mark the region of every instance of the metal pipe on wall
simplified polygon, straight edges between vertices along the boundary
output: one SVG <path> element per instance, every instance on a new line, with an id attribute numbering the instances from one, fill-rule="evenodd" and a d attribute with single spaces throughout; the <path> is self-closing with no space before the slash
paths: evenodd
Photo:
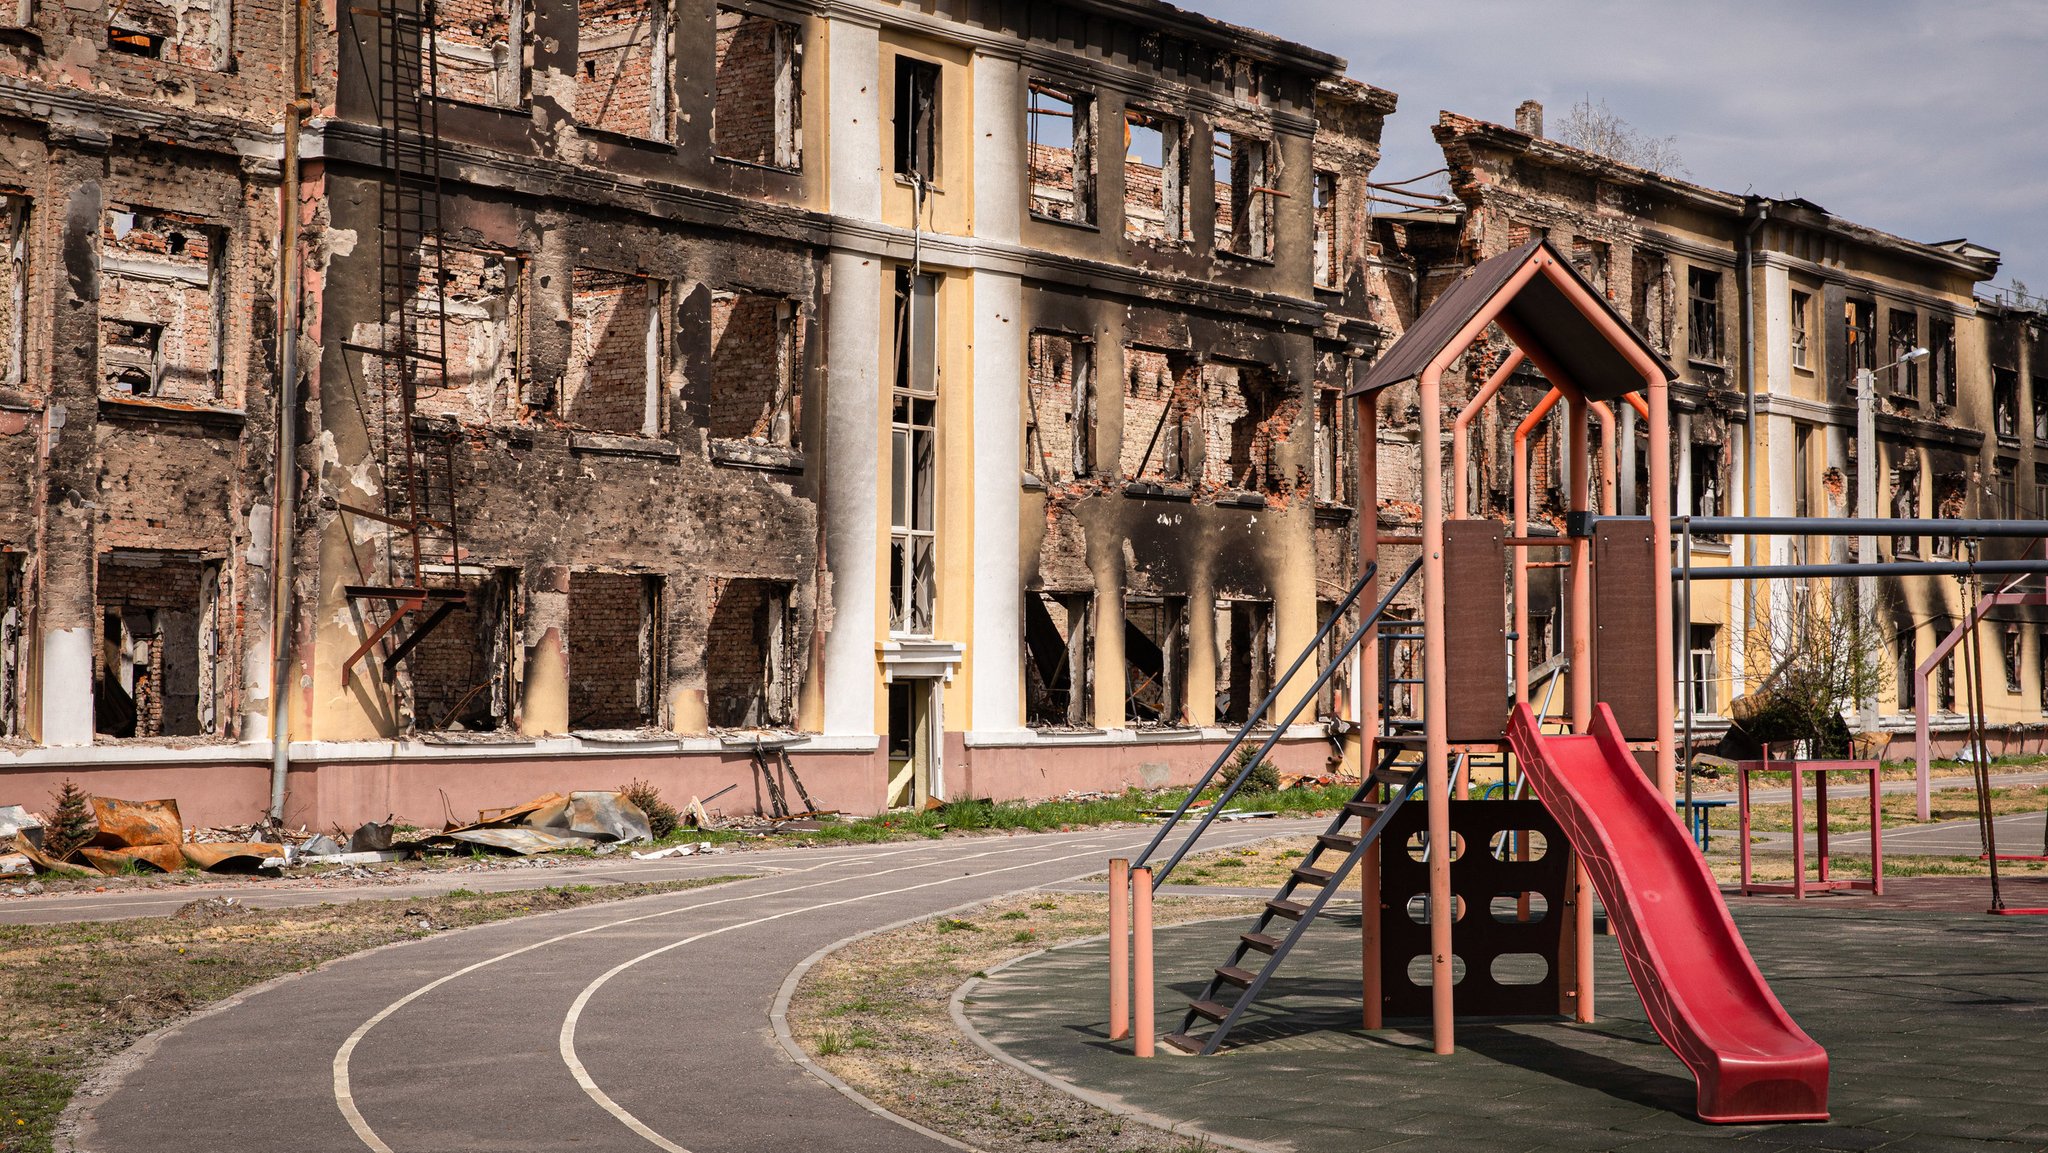
<path id="1" fill-rule="evenodd" d="M 269 821 L 282 823 L 290 765 L 290 730 L 293 551 L 297 496 L 298 337 L 301 322 L 299 228 L 301 176 L 300 132 L 303 119 L 311 113 L 306 65 L 306 0 L 296 0 L 288 6 L 292 90 L 282 124 L 283 145 L 279 227 L 280 325 L 271 555 L 271 610 L 272 662 L 270 714 L 272 773 Z"/>

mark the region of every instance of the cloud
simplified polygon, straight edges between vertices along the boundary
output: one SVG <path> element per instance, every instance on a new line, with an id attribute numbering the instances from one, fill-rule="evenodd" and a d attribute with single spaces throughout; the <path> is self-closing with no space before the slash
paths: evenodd
<path id="1" fill-rule="evenodd" d="M 1442 165 L 1429 130 L 1440 108 L 1507 123 L 1521 99 L 1541 99 L 1557 118 L 1570 103 L 1591 95 L 1651 136 L 1674 136 L 1695 181 L 1731 191 L 1806 197 L 1859 224 L 1929 242 L 1965 236 L 2005 254 L 2000 283 L 2017 276 L 2038 289 L 2048 285 L 2048 133 L 2038 127 L 2048 123 L 2048 5 L 2036 0 L 1728 0 L 1692 5 L 1622 3 L 1605 0 L 1483 0 L 1430 4 L 1384 0 L 1191 0 L 1200 11 L 1346 56 L 1354 76 L 1400 94 L 1400 110 L 1388 121 L 1381 175 L 1401 179 Z"/>

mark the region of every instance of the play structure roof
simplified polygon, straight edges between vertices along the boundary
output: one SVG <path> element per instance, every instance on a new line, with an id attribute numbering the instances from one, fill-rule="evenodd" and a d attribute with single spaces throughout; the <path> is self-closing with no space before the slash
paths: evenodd
<path id="1" fill-rule="evenodd" d="M 1547 353 L 1593 401 L 1611 400 L 1644 387 L 1644 378 L 1621 347 L 1617 347 L 1586 309 L 1598 309 L 1672 380 L 1677 374 L 1663 359 L 1547 239 L 1539 238 L 1482 262 L 1426 309 L 1351 391 L 1353 395 L 1370 392 L 1416 377 L 1467 325 L 1505 291 L 1517 272 L 1541 253 L 1548 253 L 1552 269 L 1584 291 L 1570 293 L 1545 273 L 1530 278 L 1505 302 L 1502 310 L 1519 323 L 1541 348 L 1527 351 Z"/>

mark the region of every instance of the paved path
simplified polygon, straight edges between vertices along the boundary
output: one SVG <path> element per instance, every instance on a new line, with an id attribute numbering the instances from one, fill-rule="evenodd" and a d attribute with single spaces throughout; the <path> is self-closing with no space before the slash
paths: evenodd
<path id="1" fill-rule="evenodd" d="M 860 1106 L 791 1062 L 773 1035 L 769 1015 L 786 977 L 806 956 L 868 929 L 1100 871 L 1107 857 L 1134 854 L 1152 830 L 1127 828 L 1067 834 L 989 837 L 805 851 L 770 875 L 703 890 L 655 896 L 489 925 L 358 955 L 190 1020 L 124 1058 L 132 1066 L 104 1097 L 82 1097 L 79 1149 L 99 1153 L 234 1153 L 239 1150 L 406 1153 L 547 1149 L 780 1153 L 803 1149 L 937 1151 L 947 1146 Z M 1274 821 L 1214 830 L 1204 846 L 1224 847 L 1321 828 L 1321 821 Z M 704 862 L 712 870 L 732 868 L 729 857 Z"/>

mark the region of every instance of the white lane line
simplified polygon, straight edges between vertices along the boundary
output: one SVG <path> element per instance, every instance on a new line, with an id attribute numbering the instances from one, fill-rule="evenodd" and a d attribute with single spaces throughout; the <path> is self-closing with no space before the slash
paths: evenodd
<path id="1" fill-rule="evenodd" d="M 659 911 L 568 932 L 487 958 L 431 981 L 389 1005 L 358 1027 L 338 1050 L 332 1064 L 333 1090 L 336 1103 L 353 1132 L 373 1153 L 394 1153 L 390 1146 L 380 1139 L 355 1105 L 349 1068 L 353 1053 L 370 1031 L 401 1009 L 450 981 L 500 962 L 567 939 L 626 925 L 734 902 L 759 899 L 836 884 L 847 878 L 838 878 L 761 893 L 747 894 Z M 864 874 L 868 877 L 1027 850 L 1036 846 L 1027 845 L 966 855 L 936 855 L 932 861 Z M 809 873 L 838 864 L 856 864 L 915 852 L 933 846 L 912 846 L 904 849 L 842 858 L 803 869 L 791 869 L 789 873 Z"/>
<path id="2" fill-rule="evenodd" d="M 1093 845 L 1084 851 L 1031 861 L 1026 863 L 815 904 L 701 932 L 648 951 L 614 967 L 584 987 L 567 1012 L 559 1036 L 559 1050 L 564 1063 L 587 1095 L 626 1127 L 666 1153 L 692 1153 L 687 1149 L 663 1137 L 619 1104 L 598 1086 L 576 1054 L 574 1035 L 583 1010 L 592 997 L 613 978 L 644 961 L 701 940 L 736 930 L 754 927 L 796 915 L 807 914 L 881 897 L 896 895 L 1099 854 L 1109 845 L 1123 842 L 1123 837 Z"/>

